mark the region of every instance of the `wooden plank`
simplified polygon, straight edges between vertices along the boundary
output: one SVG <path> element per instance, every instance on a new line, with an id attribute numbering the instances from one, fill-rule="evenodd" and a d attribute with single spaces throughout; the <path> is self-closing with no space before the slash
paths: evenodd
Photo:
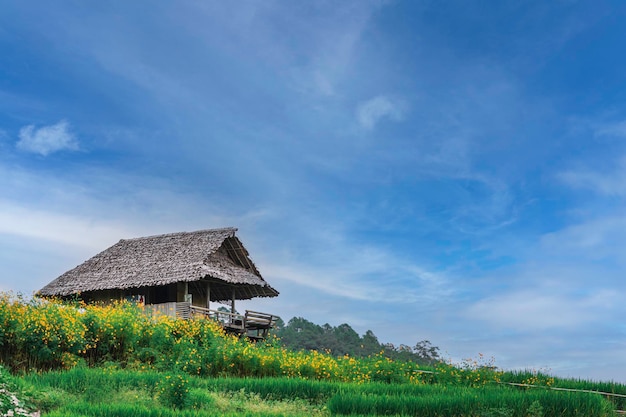
<path id="1" fill-rule="evenodd" d="M 167 303 L 170 309 L 173 304 L 177 316 L 186 319 L 196 317 L 203 317 L 217 321 L 229 332 L 240 334 L 256 331 L 256 335 L 247 334 L 252 339 L 257 340 L 264 339 L 267 335 L 268 330 L 274 326 L 278 316 L 270 314 L 247 310 L 245 315 L 235 313 L 216 310 L 193 305 L 189 303 Z"/>
<path id="2" fill-rule="evenodd" d="M 229 238 L 224 241 L 227 242 L 228 246 L 227 250 L 229 250 L 234 256 L 243 268 L 250 269 L 250 265 L 247 261 L 246 259 L 241 259 L 243 258 L 239 255 L 239 251 L 235 247 L 232 242 L 232 238 Z"/>
<path id="3" fill-rule="evenodd" d="M 176 316 L 183 319 L 189 319 L 191 315 L 191 303 L 187 302 L 178 302 L 180 303 L 176 303 Z"/>
<path id="4" fill-rule="evenodd" d="M 146 312 L 149 312 L 152 316 L 163 315 L 174 317 L 176 316 L 176 302 L 170 302 L 169 303 L 151 304 L 144 307 Z"/>
<path id="5" fill-rule="evenodd" d="M 271 314 L 258 312 L 256 311 L 246 310 L 245 321 L 246 319 L 246 330 L 263 330 L 263 336 L 260 337 L 265 337 L 268 329 L 272 328 L 274 326 L 275 322 L 278 317 Z"/>

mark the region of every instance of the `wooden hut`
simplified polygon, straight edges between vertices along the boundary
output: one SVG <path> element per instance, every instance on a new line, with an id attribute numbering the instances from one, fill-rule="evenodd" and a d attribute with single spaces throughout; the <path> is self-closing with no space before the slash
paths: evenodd
<path id="1" fill-rule="evenodd" d="M 250 258 L 248 252 L 236 235 L 236 227 L 169 234 L 122 240 L 55 279 L 38 292 L 39 296 L 64 298 L 79 297 L 87 302 L 126 299 L 138 301 L 145 305 L 148 311 L 177 315 L 186 318 L 196 315 L 206 316 L 220 320 L 230 332 L 248 333 L 255 332 L 262 338 L 278 317 L 268 314 L 248 311 L 244 314 L 236 314 L 235 301 L 261 297 L 275 297 L 279 293 L 265 281 Z M 230 305 L 230 312 L 211 310 L 210 302 L 222 302 Z"/>

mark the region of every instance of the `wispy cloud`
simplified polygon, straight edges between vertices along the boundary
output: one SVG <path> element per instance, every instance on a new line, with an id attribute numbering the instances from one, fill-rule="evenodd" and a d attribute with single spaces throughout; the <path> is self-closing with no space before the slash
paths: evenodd
<path id="1" fill-rule="evenodd" d="M 394 121 L 399 121 L 403 119 L 406 109 L 405 104 L 399 100 L 390 98 L 384 95 L 380 95 L 359 104 L 357 108 L 356 115 L 358 123 L 364 128 L 371 131 L 381 120 L 386 119 Z"/>
<path id="2" fill-rule="evenodd" d="M 279 265 L 275 264 L 266 265 L 265 269 L 272 278 L 290 281 L 302 286 L 316 289 L 330 295 L 340 296 L 349 299 L 376 302 L 381 300 L 403 304 L 419 303 L 423 306 L 430 305 L 440 302 L 445 302 L 453 293 L 449 285 L 449 281 L 443 274 L 430 272 L 416 265 L 409 265 L 391 257 L 386 257 L 368 261 L 363 257 L 358 257 L 340 266 L 336 265 L 331 265 L 319 267 L 295 263 Z M 397 278 L 402 275 L 402 279 Z"/>
<path id="3" fill-rule="evenodd" d="M 576 125 L 577 130 L 593 138 L 594 146 L 590 153 L 578 158 L 578 161 L 567 169 L 562 170 L 556 174 L 556 179 L 572 188 L 588 191 L 601 196 L 616 197 L 626 196 L 626 149 L 623 145 L 623 140 L 626 136 L 626 121 L 608 122 L 591 119 L 584 120 Z"/>
<path id="4" fill-rule="evenodd" d="M 557 174 L 557 178 L 571 187 L 588 190 L 596 194 L 611 196 L 622 196 L 626 195 L 626 156 L 623 156 L 614 167 L 612 170 L 602 172 L 586 168 L 564 171 Z"/>
<path id="5" fill-rule="evenodd" d="M 76 248 L 89 248 L 94 251 L 103 249 L 123 237 L 140 234 L 121 223 L 117 224 L 105 221 L 94 222 L 93 219 L 31 208 L 14 203 L 0 200 L 0 233 L 38 240 L 43 240 L 57 244 L 72 246 Z"/>
<path id="6" fill-rule="evenodd" d="M 619 299 L 617 291 L 599 290 L 583 296 L 565 293 L 555 294 L 555 288 L 550 288 L 551 294 L 544 287 L 531 290 L 523 290 L 499 295 L 480 300 L 472 305 L 467 312 L 470 318 L 481 320 L 499 328 L 505 328 L 516 331 L 541 331 L 551 329 L 573 329 L 597 321 L 610 306 Z"/>
<path id="7" fill-rule="evenodd" d="M 26 126 L 20 129 L 19 136 L 19 140 L 16 145 L 18 149 L 25 151 L 39 154 L 45 156 L 63 150 L 78 150 L 78 142 L 75 136 L 69 130 L 70 127 L 68 121 L 62 120 L 55 124 L 37 128 L 33 125 Z"/>
<path id="8" fill-rule="evenodd" d="M 416 261 L 407 259 L 392 252 L 380 245 L 355 241 L 351 236 L 349 230 L 342 230 L 340 226 L 328 220 L 325 225 L 327 231 L 318 233 L 300 230 L 295 239 L 304 239 L 309 243 L 306 248 L 296 248 L 297 252 L 287 254 L 265 249 L 266 258 L 264 270 L 274 279 L 280 279 L 318 290 L 329 295 L 340 296 L 347 299 L 374 302 L 382 300 L 403 304 L 410 304 L 418 302 L 422 305 L 431 305 L 443 302 L 451 297 L 454 292 L 450 279 L 444 271 L 435 270 Z M 307 256 L 306 260 L 302 259 L 303 254 Z"/>
<path id="9" fill-rule="evenodd" d="M 626 218 L 622 213 L 624 208 L 619 208 L 620 213 L 603 215 L 576 223 L 555 232 L 549 233 L 541 237 L 540 246 L 542 253 L 554 258 L 567 259 L 575 258 L 579 266 L 584 262 L 604 260 L 617 265 L 626 265 L 626 257 L 623 250 L 626 245 Z M 602 274 L 598 274 L 596 282 L 605 279 Z"/>
<path id="10" fill-rule="evenodd" d="M 295 25 L 291 28 L 296 34 L 300 42 L 306 43 L 309 49 L 306 59 L 302 60 L 302 56 L 300 52 L 293 50 L 291 44 L 282 52 L 291 57 L 291 68 L 290 72 L 293 86 L 298 91 L 329 97 L 340 97 L 345 93 L 343 84 L 346 78 L 353 73 L 354 69 L 352 65 L 355 58 L 355 53 L 372 16 L 376 11 L 385 6 L 385 2 L 371 1 L 362 1 L 352 2 L 348 1 L 334 6 L 331 10 L 321 7 L 314 13 L 310 13 L 312 7 L 288 9 L 294 14 L 288 17 L 294 21 L 304 19 L 312 23 L 305 25 Z M 272 39 L 273 42 L 283 43 L 281 35 L 278 39 Z M 316 29 L 323 26 L 322 32 Z"/>
<path id="11" fill-rule="evenodd" d="M 622 137 L 626 137 L 626 121 L 619 121 L 621 122 L 609 123 L 605 123 L 596 128 L 595 133 L 596 136 L 605 136 Z"/>

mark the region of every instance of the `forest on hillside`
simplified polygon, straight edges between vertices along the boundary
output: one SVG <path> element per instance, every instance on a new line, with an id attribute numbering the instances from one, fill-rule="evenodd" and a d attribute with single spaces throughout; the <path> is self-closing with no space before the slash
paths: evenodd
<path id="1" fill-rule="evenodd" d="M 282 344 L 286 347 L 293 350 L 313 350 L 328 353 L 334 356 L 341 356 L 348 355 L 354 357 L 365 357 L 380 354 L 391 359 L 403 361 L 412 361 L 419 364 L 430 365 L 440 361 L 439 347 L 433 346 L 429 340 L 418 341 L 414 346 L 403 344 L 396 346 L 390 343 L 381 343 L 371 329 L 361 336 L 348 324 L 344 323 L 334 327 L 329 324 L 319 325 L 301 317 L 294 317 L 285 324 L 283 320 L 279 320 L 272 334 L 279 338 Z"/>

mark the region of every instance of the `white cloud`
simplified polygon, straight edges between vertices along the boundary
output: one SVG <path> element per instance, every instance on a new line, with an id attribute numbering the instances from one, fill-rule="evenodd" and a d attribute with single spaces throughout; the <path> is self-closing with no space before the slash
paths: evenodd
<path id="1" fill-rule="evenodd" d="M 292 67 L 290 72 L 294 88 L 299 91 L 327 96 L 340 96 L 345 93 L 344 80 L 351 76 L 358 47 L 374 13 L 386 4 L 382 1 L 354 1 L 343 2 L 328 9 L 323 6 L 318 8 L 319 13 L 311 13 L 309 7 L 303 8 L 297 7 L 293 9 L 281 7 L 277 15 L 283 19 L 288 18 L 292 21 L 309 21 L 306 25 L 291 25 L 289 43 L 285 44 L 281 34 L 264 40 L 272 43 L 272 47 L 264 49 L 276 50 L 275 44 L 282 45 L 282 55 L 288 59 Z M 306 58 L 302 62 L 294 57 L 301 57 L 299 51 L 295 51 L 292 46 L 294 36 L 307 51 Z M 324 30 L 317 30 L 322 26 Z"/>
<path id="2" fill-rule="evenodd" d="M 562 181 L 574 188 L 588 189 L 598 194 L 610 196 L 622 196 L 626 195 L 626 157 L 624 157 L 613 171 L 605 173 L 597 172 L 589 170 L 571 170 L 560 173 L 557 177 Z"/>
<path id="3" fill-rule="evenodd" d="M 398 100 L 394 100 L 382 95 L 360 103 L 357 109 L 356 116 L 359 123 L 363 128 L 370 130 L 374 128 L 381 120 L 385 118 L 396 121 L 399 121 L 403 119 L 405 111 L 404 104 Z"/>
<path id="4" fill-rule="evenodd" d="M 543 256 L 573 262 L 580 268 L 586 262 L 595 262 L 602 260 L 613 265 L 626 265 L 626 257 L 623 252 L 626 245 L 626 217 L 620 213 L 613 215 L 607 215 L 583 221 L 569 226 L 557 231 L 545 234 L 541 238 L 539 247 Z M 594 280 L 609 279 L 599 275 Z M 595 265 L 595 269 L 597 272 L 601 265 Z"/>
<path id="5" fill-rule="evenodd" d="M 19 133 L 19 140 L 16 145 L 19 149 L 29 152 L 36 153 L 45 156 L 51 153 L 63 150 L 78 150 L 78 143 L 75 137 L 69 130 L 69 122 L 62 120 L 56 124 L 47 126 L 36 129 L 34 125 L 29 125 L 22 128 Z"/>
<path id="6" fill-rule="evenodd" d="M 542 331 L 550 329 L 574 329 L 601 319 L 603 312 L 609 311 L 614 302 L 619 300 L 617 291 L 607 290 L 598 290 L 585 296 L 581 296 L 570 294 L 556 294 L 554 288 L 545 287 L 531 290 L 522 290 L 506 294 L 502 294 L 480 300 L 472 305 L 467 312 L 470 318 L 482 320 L 498 327 L 521 331 Z"/>
<path id="7" fill-rule="evenodd" d="M 0 200 L 0 233 L 20 237 L 51 242 L 56 244 L 81 248 L 87 248 L 92 251 L 100 250 L 124 237 L 132 237 L 140 234 L 137 229 L 130 228 L 124 225 L 105 221 L 96 221 L 84 217 L 33 209 L 20 204 Z"/>
<path id="8" fill-rule="evenodd" d="M 432 305 L 449 299 L 453 292 L 450 286 L 449 279 L 442 274 L 429 271 L 417 265 L 402 260 L 378 248 L 365 248 L 341 246 L 341 251 L 344 255 L 340 262 L 336 260 L 321 266 L 312 266 L 292 261 L 270 262 L 264 263 L 264 271 L 274 279 L 284 280 L 321 291 L 330 295 L 344 297 L 348 299 L 374 302 L 382 300 L 403 304 L 418 303 L 422 305 Z"/>

